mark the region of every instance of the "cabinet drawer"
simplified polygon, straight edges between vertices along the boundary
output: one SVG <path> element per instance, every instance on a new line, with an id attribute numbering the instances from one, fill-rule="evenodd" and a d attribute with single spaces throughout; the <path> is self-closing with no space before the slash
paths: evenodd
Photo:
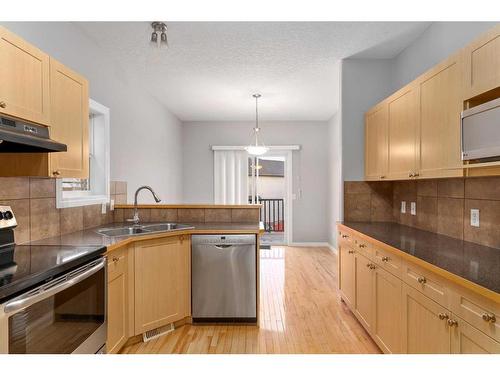
<path id="1" fill-rule="evenodd" d="M 444 280 L 435 274 L 407 261 L 402 261 L 402 277 L 404 282 L 423 293 L 425 295 L 447 308 L 449 307 L 450 293 Z"/>
<path id="2" fill-rule="evenodd" d="M 459 290 L 453 290 L 450 295 L 451 310 L 457 315 L 469 323 L 476 328 L 500 342 L 500 304 L 496 303 L 469 291 L 462 289 Z"/>
<path id="3" fill-rule="evenodd" d="M 108 263 L 107 262 L 108 272 L 108 280 L 112 280 L 116 275 L 126 272 L 126 263 L 127 247 L 122 249 L 118 249 L 114 251 L 107 255 Z"/>
<path id="4" fill-rule="evenodd" d="M 372 250 L 374 262 L 386 270 L 390 272 L 396 276 L 401 277 L 402 261 L 400 257 L 392 253 L 379 248 L 375 246 L 373 246 Z"/>
<path id="5" fill-rule="evenodd" d="M 341 243 L 350 244 L 352 243 L 352 236 L 348 233 L 344 231 L 339 230 L 338 233 L 338 243 L 341 244 Z"/>
<path id="6" fill-rule="evenodd" d="M 369 258 L 373 257 L 372 256 L 372 245 L 368 242 L 361 239 L 357 237 L 353 237 L 353 245 L 354 249 Z"/>

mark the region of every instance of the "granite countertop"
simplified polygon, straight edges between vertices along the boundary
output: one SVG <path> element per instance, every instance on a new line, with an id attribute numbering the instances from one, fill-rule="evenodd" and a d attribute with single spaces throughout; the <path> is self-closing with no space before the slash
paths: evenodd
<path id="1" fill-rule="evenodd" d="M 80 246 L 106 246 L 108 251 L 119 247 L 129 242 L 144 239 L 154 238 L 184 234 L 196 234 L 220 232 L 221 233 L 253 233 L 257 234 L 263 229 L 259 223 L 197 223 L 182 223 L 194 228 L 184 229 L 166 232 L 149 233 L 142 235 L 135 235 L 114 237 L 106 236 L 97 233 L 97 229 L 118 227 L 126 225 L 133 225 L 130 223 L 114 223 L 91 228 L 84 230 L 30 242 L 25 245 L 57 245 Z M 143 223 L 147 225 L 156 223 Z"/>
<path id="2" fill-rule="evenodd" d="M 394 223 L 385 222 L 381 223 L 361 222 L 342 222 L 343 225 L 356 231 L 433 265 L 497 293 L 500 293 L 500 249 L 493 248 L 426 231 Z"/>

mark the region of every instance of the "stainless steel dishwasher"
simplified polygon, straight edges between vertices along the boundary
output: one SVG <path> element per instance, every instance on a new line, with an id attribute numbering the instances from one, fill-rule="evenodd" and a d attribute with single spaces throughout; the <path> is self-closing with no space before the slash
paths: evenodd
<path id="1" fill-rule="evenodd" d="M 192 235 L 192 314 L 194 322 L 256 322 L 257 295 L 256 290 L 257 285 L 256 272 L 256 235 Z"/>

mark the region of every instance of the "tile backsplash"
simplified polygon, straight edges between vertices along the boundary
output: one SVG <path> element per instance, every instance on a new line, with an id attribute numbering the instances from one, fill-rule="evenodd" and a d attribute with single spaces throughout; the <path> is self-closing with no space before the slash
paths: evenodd
<path id="1" fill-rule="evenodd" d="M 500 248 L 500 177 L 480 177 L 476 178 L 460 178 L 383 182 L 344 182 L 344 220 L 349 221 L 392 221 L 417 228 L 492 247 Z M 480 227 L 474 227 L 470 225 L 470 209 L 479 209 Z M 410 210 L 411 201 L 416 203 L 416 215 L 411 215 Z M 406 213 L 401 213 L 401 201 L 406 201 Z M 387 199 L 388 195 L 391 199 L 390 205 Z"/>
<path id="2" fill-rule="evenodd" d="M 101 214 L 101 204 L 80 207 L 56 209 L 56 188 L 55 179 L 23 177 L 0 177 L 0 205 L 6 205 L 11 206 L 18 222 L 18 226 L 15 230 L 15 237 L 16 243 L 23 243 L 84 229 L 99 225 L 110 223 L 114 221 L 113 212 L 109 211 L 105 214 Z M 119 181 L 110 183 L 110 193 L 116 204 L 127 203 L 127 183 Z"/>

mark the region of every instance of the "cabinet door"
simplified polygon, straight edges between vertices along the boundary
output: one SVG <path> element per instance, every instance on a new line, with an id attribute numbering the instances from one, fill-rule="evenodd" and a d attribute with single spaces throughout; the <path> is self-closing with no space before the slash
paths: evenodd
<path id="1" fill-rule="evenodd" d="M 459 56 L 455 55 L 431 70 L 419 79 L 420 107 L 420 136 L 419 159 L 419 176 L 426 178 L 463 176 L 462 168 L 460 138 L 460 116 L 462 105 L 461 67 Z"/>
<path id="2" fill-rule="evenodd" d="M 126 249 L 122 250 L 117 250 L 109 256 L 108 266 L 107 301 L 108 310 L 107 317 L 108 322 L 107 329 L 107 349 L 108 353 L 117 353 L 128 339 L 128 303 L 127 256 Z"/>
<path id="3" fill-rule="evenodd" d="M 402 295 L 403 301 L 402 324 L 402 349 L 403 353 L 414 354 L 447 354 L 451 353 L 451 345 L 450 328 L 447 323 L 447 317 L 451 316 L 450 312 L 421 293 L 403 283 L 403 290 Z"/>
<path id="4" fill-rule="evenodd" d="M 50 118 L 49 83 L 49 56 L 19 37 L 0 26 L 0 113 L 20 118 L 25 120 L 47 125 Z"/>
<path id="5" fill-rule="evenodd" d="M 388 177 L 392 179 L 408 179 L 410 175 L 416 173 L 417 137 L 418 116 L 417 103 L 418 105 L 417 87 L 411 86 L 402 90 L 388 99 L 389 133 L 389 158 Z"/>
<path id="6" fill-rule="evenodd" d="M 354 257 L 355 263 L 355 298 L 354 311 L 359 320 L 368 332 L 372 332 L 373 312 L 373 292 L 372 288 L 373 282 L 373 271 L 372 269 L 373 265 L 369 259 L 357 252 Z"/>
<path id="7" fill-rule="evenodd" d="M 51 125 L 50 129 L 52 138 L 67 145 L 67 152 L 51 153 L 51 172 L 57 177 L 88 178 L 89 170 L 89 107 L 88 84 L 87 80 L 55 60 L 51 58 L 50 63 L 51 113 Z"/>
<path id="8" fill-rule="evenodd" d="M 376 342 L 387 353 L 401 353 L 401 316 L 402 312 L 401 305 L 401 301 L 402 283 L 400 279 L 392 275 L 378 266 L 374 271 L 373 284 L 373 312 L 374 318 L 372 326 L 372 332 Z"/>
<path id="9" fill-rule="evenodd" d="M 344 300 L 350 307 L 354 307 L 355 297 L 355 284 L 354 251 L 351 247 L 344 244 L 340 245 L 339 272 L 339 288 L 342 293 Z"/>
<path id="10" fill-rule="evenodd" d="M 180 236 L 140 242 L 135 247 L 135 334 L 141 334 L 145 332 L 182 319 L 190 314 L 190 247 L 189 240 Z"/>
<path id="11" fill-rule="evenodd" d="M 457 323 L 456 327 L 453 328 L 452 335 L 452 352 L 455 354 L 500 354 L 500 343 L 480 331 L 465 321 L 455 316 L 453 318 Z"/>
<path id="12" fill-rule="evenodd" d="M 480 38 L 472 43 L 462 51 L 465 65 L 465 99 L 469 99 L 485 92 L 500 87 L 500 25 L 492 29 Z"/>
<path id="13" fill-rule="evenodd" d="M 388 128 L 387 105 L 383 104 L 372 112 L 367 113 L 365 120 L 365 176 L 366 180 L 377 180 L 386 178 L 388 163 Z"/>

